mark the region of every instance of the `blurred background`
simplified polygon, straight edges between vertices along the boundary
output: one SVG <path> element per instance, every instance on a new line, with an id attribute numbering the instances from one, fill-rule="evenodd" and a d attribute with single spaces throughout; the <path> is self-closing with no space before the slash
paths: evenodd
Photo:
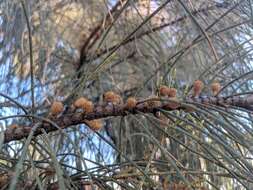
<path id="1" fill-rule="evenodd" d="M 97 103 L 101 103 L 104 92 L 113 90 L 125 100 L 132 95 L 140 100 L 156 94 L 161 85 L 177 88 L 177 97 L 183 100 L 191 93 L 191 88 L 194 81 L 200 79 L 205 85 L 201 96 L 212 96 L 210 87 L 213 82 L 219 82 L 223 88 L 219 96 L 230 96 L 239 94 L 246 98 L 252 91 L 253 73 L 252 69 L 253 31 L 253 0 L 97 0 L 13 0 L 0 2 L 0 120 L 2 132 L 12 124 L 31 125 L 29 118 L 18 116 L 24 114 L 23 110 L 3 95 L 10 97 L 21 104 L 28 112 L 43 117 L 47 117 L 49 109 L 53 101 L 63 101 L 65 105 L 70 105 L 76 98 L 84 96 Z M 252 116 L 251 111 L 235 107 L 224 108 L 213 105 L 196 104 L 196 112 L 186 112 L 181 110 L 161 112 L 163 122 L 152 114 L 143 114 L 103 118 L 103 128 L 96 133 L 83 124 L 70 127 L 64 130 L 41 135 L 33 139 L 27 145 L 25 139 L 1 145 L 0 163 L 0 188 L 5 189 L 161 189 L 253 189 L 252 140 Z M 2 179 L 12 179 L 4 183 Z"/>

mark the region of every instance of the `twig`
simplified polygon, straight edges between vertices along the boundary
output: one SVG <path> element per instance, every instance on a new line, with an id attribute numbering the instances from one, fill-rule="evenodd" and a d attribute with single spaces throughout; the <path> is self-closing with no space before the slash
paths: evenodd
<path id="1" fill-rule="evenodd" d="M 31 29 L 28 16 L 27 13 L 24 2 L 22 0 L 21 3 L 24 13 L 27 25 L 29 38 L 29 43 L 30 59 L 30 72 L 31 88 L 31 96 L 32 106 L 32 110 L 31 111 L 33 115 L 34 113 L 35 104 L 34 91 L 34 81 L 33 64 L 33 55 L 32 38 Z"/>
<path id="2" fill-rule="evenodd" d="M 131 114 L 148 113 L 156 113 L 160 108 L 168 111 L 175 110 L 185 110 L 189 109 L 194 110 L 194 106 L 190 105 L 195 102 L 200 103 L 220 106 L 223 107 L 235 106 L 244 108 L 253 111 L 253 97 L 241 98 L 243 97 L 234 96 L 236 97 L 225 98 L 227 97 L 210 97 L 188 98 L 183 102 L 177 100 L 156 98 L 158 99 L 151 98 L 150 101 L 160 101 L 159 104 L 154 103 L 149 104 L 147 98 L 144 103 L 140 103 L 133 109 L 128 109 L 124 104 L 118 105 L 96 105 L 92 113 L 86 114 L 80 112 L 74 113 L 68 112 L 56 118 L 51 119 L 55 124 L 63 129 L 74 125 L 83 124 L 85 120 L 90 120 L 109 117 L 124 116 Z M 28 136 L 33 124 L 29 126 L 19 126 L 18 133 L 14 133 L 13 129 L 7 128 L 4 132 L 4 143 L 16 140 L 20 140 Z M 36 136 L 42 134 L 41 128 L 48 132 L 55 131 L 59 129 L 54 126 L 50 122 L 44 121 L 39 128 L 35 131 L 34 135 Z M 168 102 L 179 104 L 177 108 L 173 109 L 168 108 Z M 35 116 L 29 115 L 18 115 L 17 117 L 33 117 Z M 10 118 L 15 116 L 8 116 L 10 117 L 5 117 L 5 119 Z"/>

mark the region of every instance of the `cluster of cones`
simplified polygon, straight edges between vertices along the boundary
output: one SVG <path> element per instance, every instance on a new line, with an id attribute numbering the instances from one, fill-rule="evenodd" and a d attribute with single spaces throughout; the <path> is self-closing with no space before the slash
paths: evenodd
<path id="1" fill-rule="evenodd" d="M 176 102 L 177 90 L 178 89 L 167 87 L 169 86 L 162 85 L 159 89 L 159 96 L 162 97 L 166 97 L 173 101 L 171 101 L 167 104 L 166 104 L 164 108 L 167 109 L 175 109 L 180 105 Z M 94 103 L 86 98 L 82 97 L 75 100 L 75 101 L 72 105 L 72 110 L 80 109 L 86 114 L 92 113 L 94 110 Z M 120 95 L 112 91 L 109 91 L 103 94 L 103 102 L 109 105 L 122 105 L 123 101 Z M 64 110 L 64 106 L 62 102 L 58 101 L 54 101 L 51 106 L 50 113 L 51 116 L 55 117 L 62 113 Z M 85 120 L 84 123 L 86 123 L 92 130 L 97 131 L 101 129 L 103 125 L 102 124 L 102 120 L 100 119 L 95 119 L 93 120 Z M 204 86 L 203 82 L 199 80 L 196 80 L 193 85 L 193 91 L 192 96 L 194 97 L 198 97 L 202 91 L 202 90 Z M 126 101 L 123 107 L 129 110 L 130 109 L 134 109 L 140 102 L 144 103 L 142 101 L 138 102 L 135 97 L 129 97 Z M 160 103 L 159 98 L 158 96 L 150 96 L 145 102 L 144 100 L 145 105 L 150 106 L 156 106 Z M 218 82 L 214 82 L 213 84 L 212 82 L 211 88 L 213 96 L 216 96 L 219 92 L 221 88 L 220 84 Z M 12 126 L 16 128 L 18 127 L 14 126 Z"/>
<path id="2" fill-rule="evenodd" d="M 199 80 L 196 80 L 193 85 L 193 97 L 198 97 L 200 94 L 204 86 L 203 82 Z M 216 82 L 215 82 L 211 84 L 211 88 L 212 94 L 213 96 L 217 96 L 221 89 L 221 87 L 220 83 Z"/>
<path id="3" fill-rule="evenodd" d="M 164 108 L 167 109 L 176 109 L 179 105 L 180 104 L 176 103 L 177 89 L 168 87 L 169 86 L 162 85 L 159 89 L 159 96 L 162 97 L 167 97 L 172 101 L 167 104 Z M 83 97 L 82 97 L 78 99 L 73 103 L 72 108 L 77 109 L 82 109 L 85 114 L 92 113 L 94 110 L 94 106 L 93 102 Z M 118 105 L 123 104 L 123 101 L 120 95 L 112 91 L 109 91 L 103 94 L 103 102 L 107 104 Z M 64 108 L 63 102 L 55 101 L 51 106 L 50 114 L 53 116 L 56 116 L 63 112 Z M 101 119 L 97 119 L 93 120 L 86 120 L 84 121 L 91 129 L 96 131 L 102 128 L 102 123 Z M 192 96 L 194 97 L 198 97 L 202 91 L 202 90 L 204 86 L 203 82 L 199 80 L 196 80 L 193 85 L 193 91 Z M 133 109 L 137 106 L 138 102 L 135 97 L 129 97 L 126 101 L 124 105 L 125 109 Z M 211 88 L 213 96 L 216 96 L 219 92 L 221 88 L 220 84 L 217 82 L 215 82 L 211 84 Z M 160 98 L 157 96 L 150 96 L 148 100 L 146 100 L 146 104 L 149 106 L 157 106 L 152 104 L 154 104 L 160 102 L 156 100 L 153 99 L 156 98 Z"/>
<path id="4" fill-rule="evenodd" d="M 82 97 L 80 98 L 79 98 L 74 102 L 72 106 L 72 110 L 81 109 L 82 109 L 83 113 L 88 114 L 93 112 L 94 110 L 94 103 L 86 98 Z M 109 104 L 118 105 L 123 103 L 121 96 L 116 93 L 112 91 L 109 91 L 103 94 L 103 101 L 107 104 Z M 51 104 L 50 114 L 55 117 L 56 116 L 62 113 L 64 109 L 64 106 L 62 102 L 58 101 L 54 101 L 52 105 Z M 102 120 L 100 119 L 96 119 L 92 120 L 85 120 L 84 123 L 86 123 L 92 130 L 97 131 L 101 129 L 102 127 Z M 131 97 L 127 99 L 126 104 L 126 108 L 131 109 L 132 109 L 137 105 L 137 101 L 135 98 Z"/>

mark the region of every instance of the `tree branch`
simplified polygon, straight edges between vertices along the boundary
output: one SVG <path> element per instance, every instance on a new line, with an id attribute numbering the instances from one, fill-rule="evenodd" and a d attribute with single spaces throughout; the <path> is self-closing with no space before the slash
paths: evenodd
<path id="1" fill-rule="evenodd" d="M 188 97 L 183 101 L 173 99 L 165 98 L 150 98 L 139 102 L 134 109 L 128 109 L 124 104 L 118 105 L 109 104 L 105 105 L 96 105 L 93 112 L 88 114 L 85 114 L 81 112 L 76 112 L 70 111 L 56 118 L 53 118 L 51 122 L 45 119 L 35 131 L 34 136 L 42 134 L 42 129 L 48 132 L 55 131 L 59 129 L 51 123 L 54 123 L 63 129 L 69 127 L 73 125 L 84 124 L 86 120 L 90 120 L 104 118 L 108 117 L 125 116 L 130 114 L 151 113 L 155 113 L 161 109 L 169 111 L 176 110 L 194 110 L 194 106 L 190 104 L 198 103 L 214 105 L 224 107 L 235 106 L 243 108 L 253 112 L 253 96 L 245 97 L 234 96 L 232 97 L 200 97 L 198 98 Z M 20 126 L 14 129 L 10 127 L 4 131 L 4 144 L 15 140 L 20 140 L 28 136 L 33 126 Z M 174 105 L 170 107 L 171 103 Z M 22 117 L 29 116 L 23 115 Z"/>
<path id="2" fill-rule="evenodd" d="M 102 21 L 95 27 L 94 28 L 89 36 L 85 41 L 82 47 L 81 46 L 80 55 L 80 61 L 77 69 L 79 72 L 79 70 L 82 66 L 86 56 L 87 50 L 91 48 L 97 40 L 101 34 L 103 30 L 104 29 L 105 29 L 113 22 L 113 18 L 111 18 L 113 15 L 117 15 L 118 12 L 120 12 L 120 10 L 118 10 L 119 6 L 122 5 L 125 0 L 121 1 L 118 1 L 114 6 L 107 14 L 104 20 L 105 21 Z"/>
<path id="3" fill-rule="evenodd" d="M 160 31 L 166 27 L 171 26 L 178 23 L 183 21 L 189 18 L 188 14 L 183 16 L 178 18 L 170 22 L 161 24 L 161 25 L 153 27 L 152 29 L 145 31 L 135 36 L 130 38 L 122 43 L 122 45 L 125 45 L 137 39 L 141 39 L 141 38 L 154 32 Z M 92 60 L 96 59 L 109 52 L 116 48 L 119 45 L 117 44 L 115 45 L 113 45 L 113 46 L 106 49 L 102 49 L 97 52 L 99 53 L 97 53 L 89 59 L 85 60 L 88 62 Z M 208 7 L 202 8 L 192 12 L 193 15 L 196 15 L 200 13 L 206 13 L 209 11 L 217 9 L 215 8 L 220 8 L 224 9 L 228 8 L 226 6 L 224 7 L 220 6 L 220 4 L 216 4 L 216 5 Z"/>

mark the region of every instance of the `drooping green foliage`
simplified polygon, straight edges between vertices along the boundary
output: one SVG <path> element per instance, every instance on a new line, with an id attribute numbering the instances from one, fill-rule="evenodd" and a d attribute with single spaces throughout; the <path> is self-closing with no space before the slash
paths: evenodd
<path id="1" fill-rule="evenodd" d="M 201 97 L 212 96 L 211 84 L 217 81 L 222 87 L 217 96 L 226 97 L 238 96 L 244 99 L 252 96 L 252 42 L 253 5 L 252 0 L 196 0 L 192 1 L 180 0 L 105 0 L 80 0 L 76 1 L 66 0 L 43 1 L 39 0 L 0 1 L 0 36 L 1 98 L 0 109 L 1 119 L 0 188 L 5 189 L 51 189 L 55 188 L 64 189 L 96 188 L 103 189 L 179 189 L 184 187 L 190 189 L 253 189 L 252 140 L 252 110 L 220 104 L 205 104 L 198 102 L 187 102 L 187 98 L 193 94 L 192 86 L 195 80 L 203 80 L 204 86 Z M 139 101 L 157 95 L 161 85 L 177 88 L 177 98 L 181 101 L 189 104 L 192 110 L 159 110 L 155 113 L 143 114 L 128 114 L 124 116 L 101 118 L 103 122 L 102 130 L 95 132 L 83 124 L 62 129 L 54 123 L 54 119 L 49 112 L 53 101 L 62 101 L 68 111 L 76 99 L 83 96 L 101 105 L 103 101 L 103 94 L 107 91 L 117 92 L 125 102 L 128 97 L 133 96 Z M 3 144 L 3 132 L 13 124 L 34 127 L 28 138 Z M 43 130 L 40 135 L 33 138 L 34 132 L 41 122 L 49 122 L 60 130 L 49 133 Z"/>

